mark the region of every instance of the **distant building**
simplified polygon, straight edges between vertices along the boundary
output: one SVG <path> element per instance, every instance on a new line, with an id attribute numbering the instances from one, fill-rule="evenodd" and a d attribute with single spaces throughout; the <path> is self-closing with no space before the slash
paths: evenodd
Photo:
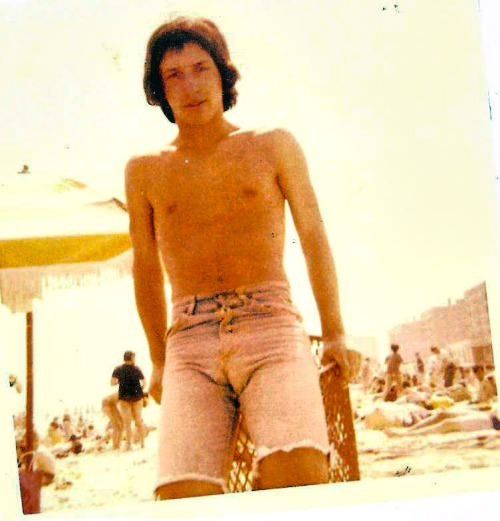
<path id="1" fill-rule="evenodd" d="M 460 363 L 467 364 L 479 363 L 484 364 L 493 364 L 493 357 L 490 324 L 488 311 L 486 285 L 484 282 L 464 292 L 464 296 L 453 304 L 449 298 L 447 306 L 435 307 L 423 312 L 419 320 L 399 325 L 389 331 L 389 338 L 391 343 L 398 343 L 401 347 L 401 355 L 405 361 L 414 361 L 416 352 L 421 354 L 424 359 L 430 355 L 430 346 L 444 347 L 454 354 Z"/>

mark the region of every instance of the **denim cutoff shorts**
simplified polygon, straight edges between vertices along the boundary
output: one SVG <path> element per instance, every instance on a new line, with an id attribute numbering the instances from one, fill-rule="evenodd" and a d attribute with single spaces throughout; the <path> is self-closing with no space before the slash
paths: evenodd
<path id="1" fill-rule="evenodd" d="M 216 294 L 181 297 L 173 302 L 173 322 L 168 332 L 159 431 L 159 468 L 157 487 L 170 483 L 187 480 L 198 480 L 220 485 L 225 492 L 234 449 L 237 408 L 241 409 L 256 451 L 254 475 L 258 475 L 258 462 L 271 453 L 305 447 L 314 448 L 326 454 L 330 452 L 318 370 L 312 355 L 310 341 L 302 326 L 300 314 L 292 303 L 288 283 L 279 281 L 271 281 L 254 286 Z"/>

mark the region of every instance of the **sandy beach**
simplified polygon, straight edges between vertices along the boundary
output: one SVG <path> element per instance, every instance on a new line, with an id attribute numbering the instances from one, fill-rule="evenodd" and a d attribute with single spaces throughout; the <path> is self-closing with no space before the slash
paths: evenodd
<path id="1" fill-rule="evenodd" d="M 157 430 L 148 437 L 145 449 L 137 448 L 129 452 L 108 450 L 100 453 L 84 454 L 76 455 L 72 454 L 66 458 L 56 461 L 57 471 L 57 477 L 54 483 L 42 489 L 42 513 L 58 511 L 66 508 L 73 509 L 108 506 L 124 503 L 133 503 L 149 501 L 153 500 L 153 489 L 155 485 L 155 471 Z"/>
<path id="2" fill-rule="evenodd" d="M 156 474 L 156 456 L 158 431 L 154 430 L 147 436 L 145 449 L 136 447 L 130 452 L 108 450 L 98 453 L 71 455 L 64 459 L 56 459 L 57 473 L 56 482 L 42 489 L 42 512 L 47 513 L 73 509 L 113 506 L 119 504 L 147 502 L 152 500 Z M 382 431 L 366 429 L 360 421 L 356 428 L 359 458 L 362 479 L 383 478 L 489 467 L 500 467 L 500 431 L 493 430 L 408 437 L 389 437 Z"/>

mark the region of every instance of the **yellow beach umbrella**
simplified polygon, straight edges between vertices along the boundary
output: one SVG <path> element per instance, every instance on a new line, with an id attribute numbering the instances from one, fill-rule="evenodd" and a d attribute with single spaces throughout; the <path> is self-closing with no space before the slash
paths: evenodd
<path id="1" fill-rule="evenodd" d="M 18 175 L 7 182 L 0 183 L 0 302 L 14 313 L 21 312 L 26 314 L 27 334 L 27 377 L 26 430 L 28 451 L 33 451 L 33 300 L 43 299 L 44 293 L 48 289 L 98 285 L 130 274 L 132 254 L 128 230 L 128 216 L 124 203 L 113 197 L 105 197 L 90 189 L 85 184 L 69 179 L 63 179 L 53 183 L 38 183 L 33 175 Z"/>

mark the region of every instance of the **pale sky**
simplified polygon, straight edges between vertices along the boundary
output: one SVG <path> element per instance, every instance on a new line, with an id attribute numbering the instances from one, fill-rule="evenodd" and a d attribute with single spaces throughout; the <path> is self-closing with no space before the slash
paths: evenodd
<path id="1" fill-rule="evenodd" d="M 274 0 L 92 1 L 80 2 L 41 0 L 0 3 L 2 26 L 0 31 L 1 61 L 2 141 L 0 145 L 0 183 L 7 182 L 26 163 L 36 178 L 72 177 L 117 195 L 123 194 L 123 168 L 129 156 L 160 149 L 175 136 L 175 129 L 157 108 L 147 106 L 142 89 L 142 71 L 146 43 L 152 31 L 172 13 L 190 13 L 212 18 L 226 35 L 233 60 L 241 72 L 238 104 L 226 117 L 241 126 L 285 126 L 295 134 L 305 151 L 338 268 L 342 310 L 347 330 L 351 335 L 377 335 L 383 353 L 386 330 L 419 315 L 427 309 L 460 298 L 465 290 L 485 280 L 498 290 L 491 278 L 498 252 L 491 132 L 477 0 L 407 0 L 398 4 L 375 0 L 323 1 Z M 57 365 L 62 379 L 65 366 L 85 367 L 93 381 L 105 380 L 125 349 L 136 348 L 147 368 L 147 354 L 129 282 L 91 296 L 59 295 L 38 307 L 37 346 L 44 346 L 42 380 Z M 286 266 L 295 296 L 309 333 L 319 333 L 318 321 L 297 239 L 289 225 Z M 4 342 L 17 353 L 15 365 L 21 362 L 24 349 L 22 316 L 12 317 L 4 310 L 0 316 L 10 334 Z M 76 331 L 78 339 L 67 340 L 67 331 Z M 494 4 L 482 1 L 483 12 Z"/>

